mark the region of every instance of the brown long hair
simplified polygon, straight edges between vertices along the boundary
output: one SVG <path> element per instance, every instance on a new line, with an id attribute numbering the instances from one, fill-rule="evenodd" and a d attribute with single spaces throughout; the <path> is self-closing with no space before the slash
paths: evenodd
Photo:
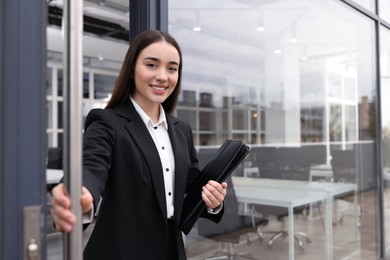
<path id="1" fill-rule="evenodd" d="M 130 44 L 121 69 L 112 92 L 112 96 L 107 105 L 106 108 L 111 108 L 123 103 L 134 93 L 136 88 L 134 79 L 136 60 L 143 49 L 156 42 L 165 41 L 175 47 L 179 54 L 180 62 L 178 72 L 178 79 L 176 87 L 172 93 L 162 104 L 163 108 L 168 113 L 172 113 L 176 105 L 180 91 L 180 87 L 182 70 L 182 65 L 183 63 L 181 50 L 175 39 L 166 32 L 155 30 L 147 30 L 136 36 Z"/>

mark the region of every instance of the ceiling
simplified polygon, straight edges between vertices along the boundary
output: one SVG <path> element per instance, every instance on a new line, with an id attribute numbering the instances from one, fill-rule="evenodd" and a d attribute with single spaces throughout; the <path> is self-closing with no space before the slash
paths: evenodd
<path id="1" fill-rule="evenodd" d="M 84 25 L 83 46 L 83 56 L 96 58 L 100 60 L 107 59 L 113 61 L 122 62 L 128 47 L 129 25 L 128 0 L 89 0 L 83 2 Z M 49 3 L 48 10 L 47 45 L 49 51 L 59 52 L 63 52 L 63 34 L 61 30 L 63 2 L 63 0 L 53 0 Z"/>

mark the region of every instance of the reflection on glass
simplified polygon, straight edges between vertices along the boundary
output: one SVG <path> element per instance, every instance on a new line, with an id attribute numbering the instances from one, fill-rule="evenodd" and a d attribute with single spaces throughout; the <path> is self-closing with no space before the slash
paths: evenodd
<path id="1" fill-rule="evenodd" d="M 333 150 L 352 151 L 364 140 L 372 143 L 375 118 L 373 111 L 375 100 L 374 26 L 372 21 L 340 1 L 271 1 L 239 0 L 230 2 L 222 1 L 191 1 L 169 0 L 169 30 L 182 47 L 184 61 L 182 86 L 184 92 L 178 108 L 178 116 L 189 117 L 181 110 L 192 110 L 199 121 L 194 130 L 194 139 L 198 141 L 197 145 L 214 147 L 223 143 L 224 137 L 243 140 L 253 146 L 250 155 L 242 169 L 237 174 L 249 173 L 266 180 L 278 181 L 305 176 L 305 181 L 320 180 L 330 186 L 343 184 L 334 181 L 331 163 Z M 370 237 L 358 229 L 359 216 L 352 215 L 352 221 L 345 221 L 343 227 L 359 237 L 342 232 L 339 221 L 333 228 L 333 244 L 329 245 L 323 232 L 320 222 L 305 219 L 303 225 L 296 228 L 313 238 L 313 244 L 303 243 L 306 257 L 326 259 L 327 249 L 331 248 L 335 259 L 341 259 L 357 252 L 364 252 L 365 259 L 376 257 L 376 250 L 356 242 L 351 242 L 348 247 L 334 248 L 343 241 L 361 241 L 365 239 L 376 242 L 377 231 L 374 223 L 364 222 L 365 230 L 372 230 Z M 334 207 L 345 206 L 347 210 L 333 216 L 335 220 L 344 215 L 351 215 L 356 207 L 352 202 L 359 196 L 354 193 L 360 171 L 349 170 L 354 176 L 350 182 L 348 198 L 330 200 Z M 205 258 L 213 254 L 218 247 L 218 243 L 212 243 L 206 240 L 200 257 L 197 242 L 191 237 L 202 237 L 195 229 L 187 240 L 188 258 Z M 261 250 L 261 257 L 287 259 L 287 240 L 275 240 L 275 247 L 283 244 L 285 250 L 273 251 Z M 372 205 L 358 205 L 364 212 L 370 211 L 375 218 L 378 212 Z M 355 1 L 368 10 L 373 10 L 373 0 Z M 373 163 L 367 162 L 363 170 L 375 174 Z M 239 207 L 239 214 L 251 214 L 244 204 Z M 375 190 L 370 174 L 365 187 Z M 265 227 L 264 240 L 268 241 L 273 237 L 265 232 L 273 229 Z M 200 31 L 193 31 L 194 23 L 201 27 Z M 276 188 L 272 192 L 282 194 Z M 259 239 L 254 234 L 250 239 Z M 276 226 L 281 223 L 270 222 Z M 239 224 L 247 228 L 243 222 Z M 369 198 L 375 200 L 375 195 Z"/>
<path id="2" fill-rule="evenodd" d="M 107 75 L 99 74 L 95 74 L 94 77 L 94 86 L 95 86 L 93 95 L 95 99 L 107 99 L 111 93 L 116 81 L 116 76 Z"/>
<path id="3" fill-rule="evenodd" d="M 233 112 L 233 129 L 238 130 L 248 130 L 248 111 L 236 109 L 234 109 Z"/>
<path id="4" fill-rule="evenodd" d="M 210 131 L 215 131 L 216 129 L 216 116 L 215 111 L 209 111 L 205 110 L 207 111 L 200 111 L 199 114 L 199 130 Z"/>
<path id="5" fill-rule="evenodd" d="M 329 91 L 328 95 L 331 97 L 337 98 L 341 98 L 342 96 L 342 86 L 341 79 L 342 81 L 341 75 L 333 73 L 329 73 L 328 77 L 329 83 Z"/>
<path id="6" fill-rule="evenodd" d="M 188 122 L 190 125 L 192 129 L 196 129 L 196 115 L 195 111 L 190 110 L 178 109 L 177 112 L 177 116 L 182 119 Z"/>
<path id="7" fill-rule="evenodd" d="M 342 139 L 342 109 L 340 105 L 333 105 L 330 107 L 329 120 L 329 133 L 330 141 L 341 141 Z"/>
<path id="8" fill-rule="evenodd" d="M 52 95 L 52 69 L 50 68 L 48 68 L 46 72 L 47 73 L 47 77 L 46 82 L 47 83 L 46 88 L 46 95 Z"/>
<path id="9" fill-rule="evenodd" d="M 384 19 L 387 23 L 390 23 L 390 1 L 386 0 L 379 0 L 379 12 L 380 18 Z"/>
<path id="10" fill-rule="evenodd" d="M 346 127 L 345 131 L 346 137 L 345 139 L 348 141 L 354 141 L 358 139 L 357 132 L 357 108 L 356 106 L 346 105 L 345 108 L 345 127 Z"/>
<path id="11" fill-rule="evenodd" d="M 381 34 L 381 39 L 380 46 L 381 44 L 380 55 L 381 81 L 381 88 L 382 100 L 381 104 L 382 124 L 382 131 L 383 153 L 383 179 L 385 180 L 384 185 L 384 203 L 383 207 L 385 211 L 385 219 L 390 219 L 390 62 L 389 58 L 390 52 L 390 31 L 382 27 L 380 32 Z M 389 250 L 390 246 L 390 231 L 387 227 L 385 230 L 385 237 L 386 249 Z"/>
<path id="12" fill-rule="evenodd" d="M 89 93 L 90 95 L 89 90 L 89 74 L 84 72 L 83 75 L 83 98 L 86 99 L 90 98 Z"/>
<path id="13" fill-rule="evenodd" d="M 353 2 L 355 2 L 365 8 L 373 12 L 375 11 L 375 0 L 353 0 Z"/>

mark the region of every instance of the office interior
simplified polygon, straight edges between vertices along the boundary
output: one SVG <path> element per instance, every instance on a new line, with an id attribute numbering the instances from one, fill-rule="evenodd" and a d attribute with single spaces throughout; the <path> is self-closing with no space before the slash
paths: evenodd
<path id="1" fill-rule="evenodd" d="M 242 140 L 252 148 L 249 154 L 227 180 L 229 184 L 228 195 L 225 201 L 225 216 L 219 225 L 200 219 L 188 235 L 183 235 L 189 260 L 214 259 L 390 259 L 390 122 L 390 0 L 231 0 L 225 1 L 209 0 L 191 1 L 167 0 L 157 2 L 168 7 L 164 16 L 157 18 L 167 22 L 168 30 L 180 44 L 183 54 L 183 68 L 182 89 L 175 115 L 189 122 L 192 128 L 200 166 L 204 166 L 226 139 Z M 82 121 L 92 108 L 105 108 L 129 44 L 130 26 L 137 18 L 130 15 L 129 0 L 84 0 L 83 5 L 84 30 L 83 35 L 83 76 Z M 62 21 L 64 4 L 62 0 L 47 1 L 46 86 L 46 188 L 50 189 L 62 177 L 63 169 L 64 98 L 63 93 L 63 40 Z M 47 259 L 64 259 L 62 234 L 55 231 L 48 213 L 43 233 Z M 93 223 L 84 232 L 84 245 L 93 229 Z M 50 196 L 47 192 L 47 210 L 50 206 Z M 150 8 L 161 12 L 157 3 Z"/>

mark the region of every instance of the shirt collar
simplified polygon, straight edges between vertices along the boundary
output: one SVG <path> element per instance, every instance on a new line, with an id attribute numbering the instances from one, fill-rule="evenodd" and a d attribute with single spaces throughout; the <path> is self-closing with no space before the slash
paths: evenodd
<path id="1" fill-rule="evenodd" d="M 162 124 L 166 130 L 168 130 L 168 126 L 165 112 L 161 104 L 160 105 L 160 114 L 158 122 L 155 125 L 150 118 L 139 105 L 130 95 L 130 99 L 135 109 L 140 116 L 142 120 L 145 124 L 147 126 L 149 125 L 153 127 Z"/>

